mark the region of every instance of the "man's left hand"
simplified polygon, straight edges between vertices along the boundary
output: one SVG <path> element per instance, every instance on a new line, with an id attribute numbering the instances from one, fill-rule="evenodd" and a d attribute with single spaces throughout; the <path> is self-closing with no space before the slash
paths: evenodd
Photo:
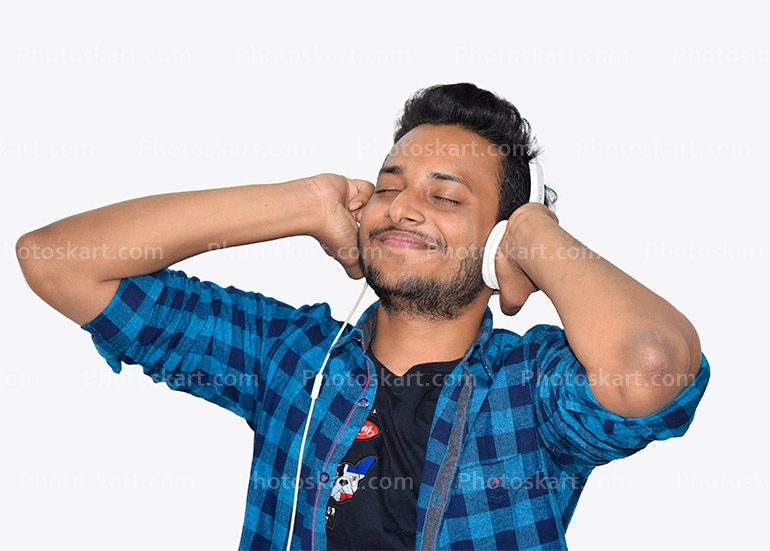
<path id="1" fill-rule="evenodd" d="M 542 261 L 537 256 L 537 250 L 536 241 L 537 229 L 543 225 L 559 224 L 557 216 L 548 208 L 542 204 L 532 202 L 521 206 L 509 217 L 505 233 L 497 252 L 495 263 L 500 289 L 492 294 L 500 294 L 500 304 L 501 310 L 505 315 L 512 316 L 519 312 L 530 295 L 539 290 L 537 285 L 526 272 L 522 264 L 528 261 Z"/>

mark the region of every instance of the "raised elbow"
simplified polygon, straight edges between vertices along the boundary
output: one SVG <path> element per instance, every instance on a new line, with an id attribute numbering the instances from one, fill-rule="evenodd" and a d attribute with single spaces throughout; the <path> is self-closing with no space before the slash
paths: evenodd
<path id="1" fill-rule="evenodd" d="M 15 249 L 16 257 L 24 277 L 32 290 L 39 294 L 46 285 L 46 282 L 51 280 L 51 264 L 52 257 L 46 254 L 46 247 L 38 230 L 26 233 L 19 237 L 15 245 Z"/>
<path id="2" fill-rule="evenodd" d="M 671 403 L 692 381 L 695 375 L 690 368 L 690 354 L 684 342 L 679 342 L 675 339 L 662 339 L 657 337 L 640 345 L 630 361 L 635 376 L 630 378 L 627 386 L 621 389 L 618 409 L 620 414 L 627 417 L 643 417 L 661 410 Z"/>

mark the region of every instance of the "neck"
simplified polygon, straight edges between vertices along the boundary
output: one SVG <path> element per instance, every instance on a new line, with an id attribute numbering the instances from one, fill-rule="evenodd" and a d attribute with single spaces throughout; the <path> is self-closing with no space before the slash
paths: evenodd
<path id="1" fill-rule="evenodd" d="M 469 346 L 473 343 L 483 319 L 489 297 L 481 296 L 470 304 L 457 319 L 441 320 L 429 319 L 402 312 L 388 313 L 380 306 L 377 310 L 377 316 L 372 344 L 373 353 L 390 371 L 399 376 L 404 374 L 413 366 L 420 363 L 450 361 L 463 357 Z"/>

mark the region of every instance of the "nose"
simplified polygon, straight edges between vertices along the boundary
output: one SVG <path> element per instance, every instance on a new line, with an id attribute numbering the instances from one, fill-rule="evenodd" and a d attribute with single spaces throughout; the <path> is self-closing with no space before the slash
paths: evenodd
<path id="1" fill-rule="evenodd" d="M 417 194 L 406 189 L 399 192 L 392 199 L 386 215 L 392 223 L 396 224 L 400 223 L 404 218 L 416 223 L 420 223 L 424 221 L 424 216 L 422 213 L 422 208 L 421 201 Z"/>

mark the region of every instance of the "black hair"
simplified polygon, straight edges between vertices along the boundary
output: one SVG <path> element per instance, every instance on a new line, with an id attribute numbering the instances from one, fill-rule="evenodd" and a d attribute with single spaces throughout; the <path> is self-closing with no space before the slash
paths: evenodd
<path id="1" fill-rule="evenodd" d="M 502 157 L 498 178 L 499 194 L 499 205 L 496 222 L 509 218 L 515 209 L 529 201 L 530 189 L 529 162 L 542 152 L 532 136 L 529 123 L 509 101 L 470 83 L 436 85 L 418 90 L 406 101 L 403 113 L 398 120 L 394 136 L 394 144 L 412 129 L 422 124 L 451 124 L 461 126 L 486 138 L 496 145 Z"/>

